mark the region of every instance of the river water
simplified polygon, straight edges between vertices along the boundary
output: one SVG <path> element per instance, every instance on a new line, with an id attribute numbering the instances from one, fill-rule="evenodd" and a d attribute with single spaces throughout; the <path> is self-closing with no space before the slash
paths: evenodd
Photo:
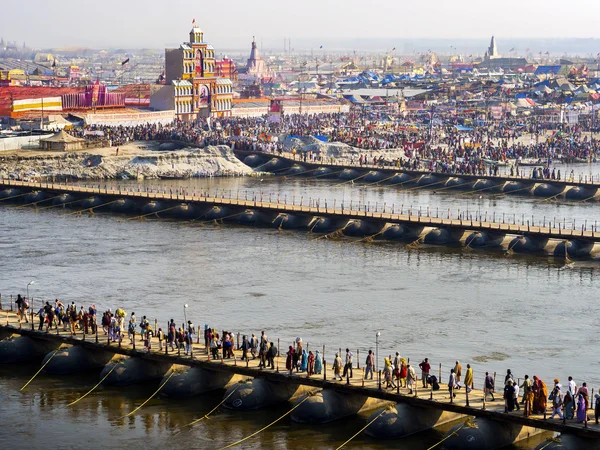
<path id="1" fill-rule="evenodd" d="M 185 314 L 197 324 L 244 333 L 266 331 L 272 339 L 281 339 L 281 349 L 299 335 L 312 347 L 326 345 L 327 360 L 338 347 L 359 350 L 361 365 L 368 349 L 375 349 L 375 332 L 380 331 L 379 358 L 396 351 L 416 362 L 427 356 L 436 369 L 441 362 L 445 375 L 456 359 L 474 366 L 476 385 L 481 386 L 486 369 L 501 376 L 508 367 L 519 377 L 536 374 L 549 383 L 556 376 L 566 381 L 568 375 L 597 389 L 600 385 L 599 363 L 593 352 L 600 339 L 595 331 L 599 309 L 594 282 L 600 265 L 594 260 L 565 265 L 561 260 L 532 256 L 506 256 L 482 251 L 437 247 L 406 248 L 398 243 L 351 243 L 351 239 L 321 240 L 307 233 L 160 220 L 133 220 L 110 214 L 68 215 L 69 210 L 53 209 L 42 211 L 5 205 L 0 206 L 0 249 L 2 253 L 2 300 L 9 294 L 25 293 L 27 282 L 36 279 L 29 292 L 34 299 L 72 301 L 85 306 L 95 302 L 99 310 L 120 307 L 163 323 L 170 318 L 182 323 Z M 23 393 L 18 390 L 40 365 L 0 367 L 0 400 L 3 410 L 0 447 L 37 448 L 52 442 L 53 447 L 121 448 L 127 446 L 154 448 L 180 444 L 195 448 L 218 448 L 249 435 L 287 411 L 288 405 L 259 414 L 219 411 L 214 418 L 173 436 L 182 426 L 212 409 L 222 399 L 222 392 L 181 402 L 156 398 L 132 418 L 119 419 L 155 391 L 156 383 L 125 389 L 103 389 L 71 408 L 65 406 L 96 383 L 97 375 L 55 378 L 41 375 Z M 596 206 L 582 203 L 555 203 L 517 196 L 478 196 L 343 185 L 330 181 L 249 177 L 161 183 L 168 189 L 182 183 L 189 190 L 269 196 L 315 198 L 382 203 L 427 208 L 482 211 L 529 216 L 564 217 L 590 223 L 600 219 Z M 334 448 L 365 425 L 366 415 L 323 426 L 301 426 L 286 419 L 246 443 L 243 448 Z M 382 443 L 360 435 L 348 448 L 377 448 L 426 449 L 441 439 L 441 431 L 431 431 L 400 441 Z M 534 448 L 536 441 L 524 443 L 522 448 Z M 157 184 L 147 181 L 142 188 Z"/>

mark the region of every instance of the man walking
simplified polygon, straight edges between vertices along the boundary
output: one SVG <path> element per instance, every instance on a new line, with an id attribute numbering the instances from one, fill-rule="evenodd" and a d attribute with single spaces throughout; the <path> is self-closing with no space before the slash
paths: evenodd
<path id="1" fill-rule="evenodd" d="M 493 378 L 488 372 L 485 373 L 484 390 L 484 400 L 487 400 L 487 396 L 490 395 L 491 397 L 491 401 L 495 401 L 494 394 L 494 382 Z"/>
<path id="2" fill-rule="evenodd" d="M 523 388 L 523 400 L 526 418 L 532 414 L 534 394 L 532 388 L 532 382 L 528 375 L 525 375 L 524 381 L 520 387 Z"/>
<path id="3" fill-rule="evenodd" d="M 422 372 L 422 386 L 425 388 L 429 387 L 428 386 L 428 381 L 427 381 L 429 376 L 431 367 L 428 361 L 428 358 L 425 358 L 419 365 L 420 368 Z"/>
<path id="4" fill-rule="evenodd" d="M 372 350 L 369 350 L 368 353 L 366 360 L 365 379 L 368 379 L 370 373 L 370 377 L 371 381 L 373 379 L 374 367 L 374 356 Z"/>
<path id="5" fill-rule="evenodd" d="M 343 377 L 346 377 L 349 373 L 349 378 L 353 378 L 353 371 L 352 367 L 353 361 L 352 362 L 353 354 L 348 348 L 346 348 L 346 352 L 345 363 L 343 373 Z"/>

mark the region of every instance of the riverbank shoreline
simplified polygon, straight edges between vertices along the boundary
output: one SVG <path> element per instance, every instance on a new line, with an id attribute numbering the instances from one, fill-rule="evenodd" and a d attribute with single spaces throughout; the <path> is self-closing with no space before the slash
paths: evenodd
<path id="1" fill-rule="evenodd" d="M 0 177 L 33 181 L 58 181 L 67 179 L 90 180 L 135 179 L 183 179 L 203 177 L 244 176 L 252 173 L 252 169 L 242 163 L 228 146 L 210 146 L 202 149 L 191 147 L 174 150 L 159 150 L 160 142 L 149 141 L 147 142 L 133 142 L 117 147 L 106 147 L 70 152 L 63 152 L 35 150 L 22 150 L 7 152 L 0 155 Z"/>

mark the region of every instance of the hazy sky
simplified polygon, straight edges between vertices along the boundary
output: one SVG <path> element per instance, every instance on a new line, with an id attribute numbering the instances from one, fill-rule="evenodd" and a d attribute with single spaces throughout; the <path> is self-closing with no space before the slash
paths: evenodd
<path id="1" fill-rule="evenodd" d="M 285 0 L 99 0 L 26 0 L 22 2 L 0 0 L 4 4 L 0 16 L 0 33 L 5 39 L 25 42 L 32 47 L 70 46 L 148 48 L 162 48 L 186 41 L 193 17 L 205 33 L 206 40 L 218 47 L 245 47 L 254 35 L 270 46 L 283 47 L 283 37 L 292 37 L 292 45 L 307 38 L 339 40 L 347 38 L 357 43 L 351 47 L 358 47 L 362 38 L 489 38 L 493 33 L 499 38 L 564 37 L 599 38 L 600 32 L 597 22 L 600 12 L 600 0 L 504 0 L 500 1 L 478 0 L 391 0 L 379 1 L 357 0 L 298 0 L 293 2 Z"/>

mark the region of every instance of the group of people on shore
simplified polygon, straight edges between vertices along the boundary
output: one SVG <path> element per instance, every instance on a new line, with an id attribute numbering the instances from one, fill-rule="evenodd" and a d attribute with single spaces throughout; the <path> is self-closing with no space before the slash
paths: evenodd
<path id="1" fill-rule="evenodd" d="M 536 160 L 547 166 L 559 160 L 571 162 L 596 160 L 600 152 L 600 140 L 587 134 L 584 126 L 561 124 L 552 125 L 503 123 L 476 127 L 457 127 L 458 119 L 450 115 L 439 115 L 439 122 L 432 126 L 427 118 L 417 117 L 408 121 L 401 116 L 382 119 L 368 111 L 353 110 L 345 113 L 297 114 L 284 115 L 280 122 L 269 122 L 266 117 L 203 119 L 193 122 L 176 121 L 170 125 L 151 124 L 132 126 L 88 126 L 74 130 L 72 134 L 96 140 L 99 133 L 114 147 L 133 141 L 153 141 L 174 140 L 202 147 L 210 145 L 224 145 L 246 150 L 257 150 L 273 153 L 284 151 L 283 142 L 277 138 L 284 136 L 316 136 L 325 141 L 344 143 L 361 151 L 394 149 L 403 152 L 404 158 L 391 158 L 386 164 L 407 168 L 468 174 L 484 174 L 490 166 L 515 161 Z M 319 159 L 333 155 L 317 155 Z M 529 134 L 529 142 L 524 138 Z"/>

